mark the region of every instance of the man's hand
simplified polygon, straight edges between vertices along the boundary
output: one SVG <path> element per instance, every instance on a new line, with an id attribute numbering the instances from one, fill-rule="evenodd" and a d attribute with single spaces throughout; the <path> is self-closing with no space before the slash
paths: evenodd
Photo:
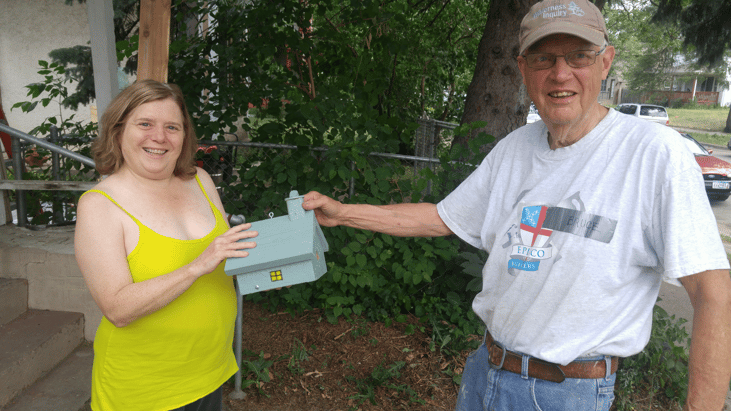
<path id="1" fill-rule="evenodd" d="M 304 196 L 302 205 L 305 210 L 314 210 L 318 223 L 323 226 L 330 227 L 334 227 L 339 225 L 342 223 L 339 218 L 343 204 L 329 197 L 314 191 L 311 191 Z"/>
<path id="2" fill-rule="evenodd" d="M 314 210 L 317 220 L 320 225 L 329 227 L 344 226 L 378 232 L 400 237 L 429 237 L 444 236 L 452 234 L 451 230 L 446 226 L 438 214 L 436 205 L 428 203 L 409 203 L 384 205 L 354 204 L 343 204 L 329 197 L 313 191 L 306 194 L 303 199 L 303 209 L 308 210 Z"/>

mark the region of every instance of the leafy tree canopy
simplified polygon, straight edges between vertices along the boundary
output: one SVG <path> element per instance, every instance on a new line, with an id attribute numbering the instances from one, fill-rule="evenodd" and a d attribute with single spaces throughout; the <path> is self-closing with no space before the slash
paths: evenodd
<path id="1" fill-rule="evenodd" d="M 291 75 L 286 88 L 296 88 L 311 98 L 323 93 L 322 86 L 337 83 L 344 74 L 351 76 L 346 81 L 371 81 L 365 88 L 378 93 L 373 106 L 385 114 L 399 112 L 415 117 L 424 114 L 446 121 L 459 119 L 480 33 L 489 0 L 473 0 L 462 2 L 401 0 L 390 2 L 357 1 L 343 2 L 329 0 L 309 2 L 249 2 L 221 0 L 208 2 L 173 2 L 173 32 L 171 36 L 171 76 L 182 63 L 178 59 L 200 52 L 197 56 L 210 61 L 199 63 L 214 71 L 227 71 L 226 85 L 252 88 L 254 76 L 246 70 L 273 70 L 260 77 L 255 87 L 270 89 L 269 94 L 277 92 L 271 81 Z M 51 58 L 66 67 L 68 76 L 80 83 L 64 104 L 72 109 L 93 99 L 93 79 L 89 47 L 85 45 L 52 51 Z M 139 0 L 115 0 L 115 36 L 127 62 L 126 72 L 133 72 L 137 66 L 136 55 Z M 252 63 L 253 53 L 268 61 Z M 210 12 L 211 19 L 204 22 L 202 12 Z M 245 42 L 254 47 L 243 47 L 235 42 Z M 305 83 L 312 83 L 313 91 L 306 90 Z M 239 55 L 241 51 L 249 52 L 248 56 Z M 69 5 L 75 0 L 63 0 Z M 201 38 L 202 29 L 208 34 Z"/>
<path id="2" fill-rule="evenodd" d="M 612 7 L 605 11 L 610 38 L 617 50 L 613 70 L 618 70 L 628 83 L 630 89 L 642 92 L 650 92 L 664 89 L 674 82 L 683 82 L 691 79 L 692 73 L 702 69 L 695 47 L 684 45 L 684 37 L 681 25 L 677 21 L 669 20 L 660 22 L 654 18 L 658 11 L 656 4 L 649 0 L 627 0 L 612 3 Z M 716 77 L 717 81 L 723 82 L 725 78 L 725 67 L 716 66 L 708 74 Z"/>
<path id="3" fill-rule="evenodd" d="M 726 51 L 731 49 L 731 0 L 694 0 L 690 2 L 686 0 L 659 0 L 658 5 L 653 17 L 653 22 L 672 23 L 677 23 L 680 30 L 684 37 L 683 44 L 687 47 L 693 46 L 697 51 L 700 64 L 709 65 L 717 65 L 721 64 Z"/>

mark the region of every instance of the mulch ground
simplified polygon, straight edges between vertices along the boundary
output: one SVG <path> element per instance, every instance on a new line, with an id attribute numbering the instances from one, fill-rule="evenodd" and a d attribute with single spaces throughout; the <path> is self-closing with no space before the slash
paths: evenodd
<path id="1" fill-rule="evenodd" d="M 361 318 L 340 318 L 337 324 L 331 324 L 318 309 L 294 316 L 288 313 L 272 313 L 251 302 L 244 302 L 243 345 L 245 368 L 243 378 L 248 385 L 244 390 L 246 396 L 242 401 L 229 398 L 234 384 L 226 384 L 224 396 L 228 411 L 260 410 L 265 411 L 294 410 L 453 410 L 458 387 L 453 381 L 452 375 L 461 373 L 468 351 L 455 357 L 446 357 L 429 348 L 430 337 L 420 330 L 417 318 L 412 317 L 405 323 L 394 323 L 389 327 L 382 323 L 368 322 Z M 409 325 L 415 325 L 416 330 L 410 334 L 406 332 Z"/>

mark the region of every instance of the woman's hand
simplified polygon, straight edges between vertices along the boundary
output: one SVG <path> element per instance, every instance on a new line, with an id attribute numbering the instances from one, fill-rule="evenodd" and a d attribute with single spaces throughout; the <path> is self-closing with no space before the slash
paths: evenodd
<path id="1" fill-rule="evenodd" d="M 242 257 L 246 257 L 250 254 L 244 250 L 256 247 L 255 241 L 239 241 L 246 239 L 257 237 L 258 232 L 254 231 L 247 231 L 251 227 L 250 223 L 235 226 L 214 239 L 211 243 L 191 264 L 197 277 L 210 273 L 227 258 Z"/>

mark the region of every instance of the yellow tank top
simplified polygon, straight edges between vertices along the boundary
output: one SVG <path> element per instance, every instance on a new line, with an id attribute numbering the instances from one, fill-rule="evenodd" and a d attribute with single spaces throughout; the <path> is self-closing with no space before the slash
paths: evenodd
<path id="1" fill-rule="evenodd" d="M 162 309 L 134 321 L 125 327 L 117 328 L 103 316 L 94 341 L 94 360 L 92 374 L 92 409 L 98 411 L 165 411 L 180 407 L 208 395 L 230 378 L 238 369 L 232 348 L 236 313 L 236 297 L 232 278 L 224 274 L 224 262 L 211 273 L 202 276 L 186 291 Z M 197 181 L 215 216 L 216 224 L 213 230 L 203 238 L 194 240 L 179 240 L 163 236 L 151 230 L 130 214 L 108 195 L 100 190 L 88 190 L 104 195 L 132 218 L 138 226 L 140 231 L 138 244 L 127 259 L 134 282 L 141 282 L 173 271 L 193 261 L 219 235 L 228 230 L 223 217 L 213 204 L 196 176 Z"/>

